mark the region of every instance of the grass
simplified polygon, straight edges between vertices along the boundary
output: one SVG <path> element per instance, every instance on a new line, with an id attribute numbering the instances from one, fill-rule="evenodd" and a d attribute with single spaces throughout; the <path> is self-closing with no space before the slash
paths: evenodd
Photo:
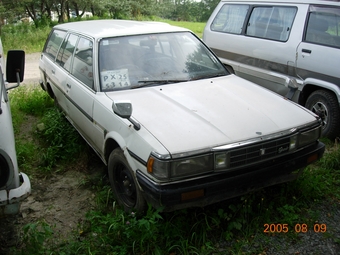
<path id="1" fill-rule="evenodd" d="M 2 26 L 1 38 L 3 45 L 4 51 L 6 54 L 8 50 L 13 49 L 21 49 L 27 53 L 41 52 L 42 50 L 48 35 L 51 29 L 49 26 L 45 26 L 37 28 L 35 26 L 25 23 L 18 25 L 10 25 Z"/>
<path id="2" fill-rule="evenodd" d="M 332 204 L 340 201 L 340 149 L 336 143 L 324 139 L 327 146 L 327 151 L 321 160 L 307 168 L 299 179 L 293 182 L 263 189 L 240 197 L 200 209 L 195 208 L 166 213 L 149 208 L 145 217 L 139 219 L 133 214 L 126 214 L 115 204 L 108 185 L 104 181 L 93 182 L 92 188 L 96 198 L 96 207 L 87 213 L 86 220 L 82 222 L 67 240 L 58 240 L 53 234 L 53 227 L 42 221 L 32 222 L 23 228 L 20 248 L 13 250 L 13 254 L 177 254 L 264 254 L 273 237 L 283 238 L 288 245 L 298 239 L 298 234 L 293 231 L 296 224 L 306 224 L 310 226 L 320 219 L 318 205 L 322 203 Z M 9 92 L 16 139 L 16 147 L 20 169 L 43 178 L 51 172 L 57 172 L 61 169 L 65 169 L 69 161 L 76 157 L 80 150 L 89 153 L 84 142 L 54 105 L 45 92 L 39 88 L 22 86 Z M 288 224 L 289 233 L 264 233 L 266 224 Z M 31 130 L 34 139 L 30 140 L 22 134 L 26 117 L 32 120 Z M 203 29 L 204 24 L 170 22 L 177 25 L 185 26 L 195 31 L 196 24 L 198 30 Z M 6 49 L 11 43 L 11 36 L 5 37 Z M 79 184 L 88 186 L 90 180 L 82 180 Z M 28 52 L 32 52 L 41 46 L 28 47 Z M 338 238 L 329 233 L 328 237 L 340 242 Z M 43 128 L 37 132 L 38 123 Z M 41 33 L 46 35 L 47 31 L 42 29 Z M 285 248 L 278 246 L 278 251 Z"/>

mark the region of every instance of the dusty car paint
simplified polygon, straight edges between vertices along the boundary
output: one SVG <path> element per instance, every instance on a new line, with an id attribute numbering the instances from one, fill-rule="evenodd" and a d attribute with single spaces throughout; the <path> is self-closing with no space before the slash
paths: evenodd
<path id="1" fill-rule="evenodd" d="M 170 210 L 194 206 L 203 206 L 263 187 L 297 179 L 299 170 L 319 159 L 324 151 L 324 146 L 318 139 L 321 133 L 321 123 L 319 117 L 306 109 L 272 92 L 229 73 L 214 54 L 189 30 L 159 23 L 116 20 L 103 20 L 63 24 L 53 28 L 43 50 L 40 62 L 41 86 L 56 102 L 64 112 L 67 118 L 99 156 L 108 167 L 109 177 L 115 199 L 128 211 L 144 211 L 147 202 L 154 206 Z"/>

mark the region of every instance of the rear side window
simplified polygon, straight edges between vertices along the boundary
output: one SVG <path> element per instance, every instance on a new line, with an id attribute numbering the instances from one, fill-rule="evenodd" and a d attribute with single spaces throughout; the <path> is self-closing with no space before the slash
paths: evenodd
<path id="1" fill-rule="evenodd" d="M 308 22 L 306 27 L 305 40 L 307 42 L 328 46 L 335 47 L 340 47 L 340 8 L 336 8 L 316 6 L 311 6 L 309 14 Z"/>
<path id="2" fill-rule="evenodd" d="M 44 52 L 52 58 L 55 59 L 61 44 L 62 44 L 64 38 L 67 32 L 59 30 L 54 30 L 50 35 L 44 50 Z"/>
<path id="3" fill-rule="evenodd" d="M 222 7 L 216 16 L 211 26 L 211 30 L 221 32 L 237 34 L 241 34 L 243 25 L 248 11 L 249 7 L 248 5 L 229 5 L 227 4 Z"/>
<path id="4" fill-rule="evenodd" d="M 267 39 L 281 41 L 286 41 L 288 40 L 292 25 L 297 11 L 297 7 L 264 6 L 266 7 L 255 7 L 252 12 L 250 16 L 246 31 L 246 35 Z"/>

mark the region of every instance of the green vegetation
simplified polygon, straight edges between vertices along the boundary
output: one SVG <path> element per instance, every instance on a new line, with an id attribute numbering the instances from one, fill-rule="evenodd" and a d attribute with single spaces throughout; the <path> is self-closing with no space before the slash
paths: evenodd
<path id="1" fill-rule="evenodd" d="M 7 25 L 2 27 L 2 41 L 5 53 L 11 49 L 22 49 L 28 54 L 30 53 L 41 52 L 43 48 L 45 42 L 51 29 L 50 26 L 43 26 L 38 28 L 32 25 L 24 23 L 19 25 Z M 166 20 L 158 18 L 152 20 L 165 22 L 172 25 L 183 27 L 187 28 L 193 31 L 198 37 L 202 38 L 203 31 L 205 24 L 204 22 L 194 22 L 178 21 Z M 53 26 L 56 23 L 52 23 L 49 25 Z"/>
<path id="2" fill-rule="evenodd" d="M 41 52 L 43 48 L 44 44 L 51 29 L 51 27 L 47 26 L 36 28 L 35 26 L 27 24 L 28 23 L 24 23 L 19 25 L 8 25 L 2 27 L 1 35 L 1 39 L 3 44 L 4 51 L 6 54 L 9 49 L 21 49 L 28 53 Z"/>
<path id="3" fill-rule="evenodd" d="M 266 247 L 274 233 L 264 233 L 266 224 L 288 224 L 289 234 L 275 233 L 288 241 L 298 239 L 298 235 L 293 230 L 295 225 L 305 223 L 310 226 L 319 220 L 318 203 L 332 204 L 340 200 L 340 150 L 337 143 L 326 140 L 328 150 L 320 161 L 306 168 L 297 181 L 268 188 L 203 208 L 195 208 L 166 213 L 149 208 L 145 217 L 139 218 L 134 214 L 126 214 L 115 203 L 111 195 L 109 186 L 105 180 L 92 181 L 86 180 L 81 183 L 87 186 L 89 182 L 96 197 L 96 207 L 87 213 L 86 220 L 80 223 L 77 228 L 67 240 L 58 240 L 53 233 L 53 227 L 41 220 L 26 225 L 22 230 L 22 239 L 17 249 L 12 250 L 12 254 L 170 254 L 265 254 Z M 73 159 L 93 154 L 78 134 L 57 109 L 53 102 L 44 91 L 37 87 L 24 86 L 10 91 L 9 95 L 11 102 L 13 120 L 16 138 L 16 146 L 20 168 L 24 172 L 37 178 L 47 178 L 51 172 L 56 173 L 66 171 Z M 23 35 L 14 30 L 3 38 L 6 49 L 10 48 L 19 35 L 26 40 L 16 40 L 23 43 L 31 41 L 31 37 L 46 38 L 48 31 L 43 29 Z M 187 27 L 200 34 L 203 28 L 202 23 L 172 23 Z M 38 45 L 27 46 L 27 52 L 33 52 L 43 44 Z M 28 129 L 34 139 L 27 139 L 22 129 Z M 338 237 L 328 234 L 327 238 L 332 238 L 339 241 Z M 25 126 L 25 119 L 29 119 L 30 126 Z M 2 33 L 7 33 L 10 29 L 5 27 Z M 15 48 L 25 48 L 18 44 Z"/>

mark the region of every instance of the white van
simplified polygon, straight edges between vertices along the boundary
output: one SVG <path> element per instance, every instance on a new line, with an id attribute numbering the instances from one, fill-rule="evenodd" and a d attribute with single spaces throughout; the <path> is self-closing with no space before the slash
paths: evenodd
<path id="1" fill-rule="evenodd" d="M 1 59 L 0 70 L 0 129 L 1 133 L 0 138 L 0 217 L 11 214 L 18 214 L 20 207 L 20 202 L 30 194 L 31 190 L 31 186 L 30 181 L 27 175 L 23 173 L 19 173 L 16 155 L 15 144 L 9 98 L 8 99 L 7 91 L 18 86 L 23 79 L 24 69 L 24 52 L 19 50 L 9 51 L 7 55 L 6 74 L 7 81 L 5 82 L 4 74 L 2 69 L 4 66 L 2 46 L 0 42 Z M 7 83 L 17 82 L 16 86 L 7 87 Z"/>
<path id="2" fill-rule="evenodd" d="M 215 9 L 207 23 L 203 35 L 203 39 L 212 50 L 218 55 L 220 59 L 229 70 L 237 75 L 252 81 L 292 100 L 311 110 L 323 119 L 323 135 L 333 139 L 340 134 L 340 112 L 339 108 L 340 96 L 340 3 L 336 1 L 325 1 L 315 0 L 305 1 L 287 0 L 283 1 L 229 0 L 222 0 Z"/>

